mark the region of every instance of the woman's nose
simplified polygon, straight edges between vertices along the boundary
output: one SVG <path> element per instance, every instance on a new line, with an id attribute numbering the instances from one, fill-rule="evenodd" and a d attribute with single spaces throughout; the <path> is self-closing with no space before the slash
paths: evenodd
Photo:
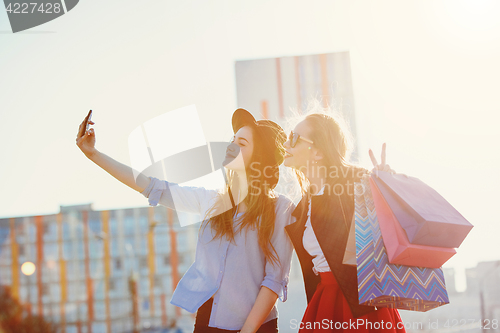
<path id="1" fill-rule="evenodd" d="M 229 144 L 226 150 L 226 154 L 228 152 L 235 153 L 235 154 L 239 153 L 239 146 L 237 144 L 233 143 L 232 143 L 230 144 Z"/>

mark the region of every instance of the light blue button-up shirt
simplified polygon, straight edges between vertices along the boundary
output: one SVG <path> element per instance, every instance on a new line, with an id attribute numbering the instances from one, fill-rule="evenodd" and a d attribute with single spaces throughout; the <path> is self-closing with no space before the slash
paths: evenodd
<path id="1" fill-rule="evenodd" d="M 172 296 L 171 303 L 193 313 L 205 302 L 213 296 L 214 300 L 208 326 L 229 330 L 240 330 L 252 308 L 262 286 L 269 288 L 279 296 L 282 301 L 286 301 L 291 259 L 293 248 L 284 227 L 293 222 L 291 214 L 296 206 L 286 197 L 279 194 L 276 206 L 275 231 L 270 239 L 279 259 L 281 265 L 274 265 L 266 260 L 265 256 L 258 243 L 258 231 L 254 228 L 245 228 L 243 232 L 237 232 L 234 237 L 234 242 L 228 241 L 225 237 L 213 239 L 214 233 L 210 226 L 201 228 L 198 237 L 195 260 L 179 282 Z M 218 192 L 200 187 L 182 186 L 150 177 L 151 181 L 147 188 L 141 193 L 147 197 L 150 205 L 155 206 L 159 203 L 170 208 L 200 214 L 203 218 L 216 201 Z M 264 322 L 278 317 L 276 303 Z"/>

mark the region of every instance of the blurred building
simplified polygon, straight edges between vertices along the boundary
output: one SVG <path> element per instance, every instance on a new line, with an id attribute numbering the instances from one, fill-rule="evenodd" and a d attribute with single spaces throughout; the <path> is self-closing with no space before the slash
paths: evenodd
<path id="1" fill-rule="evenodd" d="M 180 227 L 176 220 L 178 216 L 164 206 L 95 211 L 88 205 L 61 207 L 59 214 L 0 219 L 0 284 L 11 285 L 14 296 L 23 303 L 31 306 L 33 313 L 41 314 L 51 320 L 61 324 L 63 332 L 126 332 L 149 327 L 169 327 L 184 316 L 192 320 L 192 315 L 169 303 L 175 285 L 194 260 L 194 254 L 197 232 L 197 226 Z M 30 277 L 21 273 L 21 265 L 28 261 L 36 264 L 36 271 Z"/>
<path id="2" fill-rule="evenodd" d="M 490 261 L 488 262 L 480 262 L 475 268 L 467 269 L 466 271 L 467 283 L 467 291 L 472 295 L 479 295 L 480 309 L 482 317 L 487 321 L 491 322 L 487 331 L 500 332 L 500 261 Z M 496 326 L 494 327 L 493 320 L 496 320 Z"/>
<path id="3" fill-rule="evenodd" d="M 354 100 L 349 51 L 333 53 L 235 61 L 235 70 L 238 106 L 245 108 L 259 118 L 265 118 L 275 121 L 285 129 L 290 117 L 294 116 L 294 112 L 299 114 L 306 109 L 312 97 L 320 101 L 324 107 L 329 106 L 343 117 L 349 125 L 354 138 L 356 137 L 356 132 Z"/>

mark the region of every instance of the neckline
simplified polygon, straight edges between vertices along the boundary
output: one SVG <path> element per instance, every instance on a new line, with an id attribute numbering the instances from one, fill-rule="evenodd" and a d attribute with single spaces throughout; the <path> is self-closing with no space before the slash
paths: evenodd
<path id="1" fill-rule="evenodd" d="M 314 194 L 311 193 L 311 196 L 316 196 L 323 195 L 324 193 L 324 191 L 326 184 L 324 184 L 318 193 Z"/>

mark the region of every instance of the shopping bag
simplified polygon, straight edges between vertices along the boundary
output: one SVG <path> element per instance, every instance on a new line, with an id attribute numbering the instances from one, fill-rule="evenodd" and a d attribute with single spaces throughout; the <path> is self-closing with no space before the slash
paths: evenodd
<path id="1" fill-rule="evenodd" d="M 368 177 L 364 177 L 361 182 L 355 184 L 355 225 L 358 291 L 359 303 L 363 305 L 394 308 L 417 311 L 426 311 L 447 304 L 449 300 L 445 285 L 444 275 L 441 268 L 428 268 L 393 264 L 389 263 L 385 247 L 382 238 L 369 184 Z"/>
<path id="2" fill-rule="evenodd" d="M 355 219 L 354 214 L 350 225 L 348 237 L 347 244 L 343 260 L 343 264 L 354 266 L 356 266 L 356 250 L 355 229 Z"/>
<path id="3" fill-rule="evenodd" d="M 418 179 L 400 174 L 393 174 L 381 171 L 378 171 L 372 175 L 378 188 L 398 221 L 405 231 L 410 243 L 414 244 L 452 248 L 458 248 L 473 227 L 459 212 L 438 193 L 433 189 Z"/>
<path id="4" fill-rule="evenodd" d="M 388 255 L 389 262 L 393 264 L 399 264 L 411 266 L 418 266 L 436 268 L 440 267 L 456 253 L 456 250 L 452 248 L 429 246 L 425 245 L 411 244 L 404 230 L 399 223 L 390 208 L 374 181 L 372 176 L 369 180 L 372 195 L 384 245 Z"/>

